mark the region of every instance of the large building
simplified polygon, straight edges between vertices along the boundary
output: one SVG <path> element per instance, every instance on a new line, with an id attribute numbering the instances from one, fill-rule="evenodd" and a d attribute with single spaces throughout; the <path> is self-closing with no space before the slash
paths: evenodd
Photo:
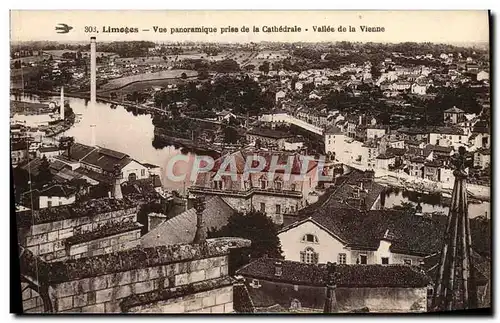
<path id="1" fill-rule="evenodd" d="M 243 277 L 244 282 L 239 291 L 235 290 L 234 308 L 239 310 L 249 312 L 269 312 L 322 313 L 326 300 L 326 282 L 327 270 L 325 265 L 313 265 L 292 261 L 268 258 L 262 258 L 254 261 L 237 271 L 237 274 Z M 417 267 L 398 265 L 337 265 L 337 271 L 339 275 L 335 290 L 337 311 L 341 313 L 362 311 L 367 312 L 425 312 L 427 308 L 427 288 L 430 283 L 429 277 Z"/>
<path id="2" fill-rule="evenodd" d="M 148 178 L 150 175 L 149 169 L 126 154 L 109 149 L 96 146 L 96 147 L 76 143 L 71 146 L 69 154 L 62 155 L 62 158 L 57 158 L 58 161 L 68 164 L 72 164 L 76 163 L 80 166 L 76 168 L 82 168 L 103 175 L 113 175 L 116 164 L 121 171 L 121 182 L 132 180 Z"/>
<path id="3" fill-rule="evenodd" d="M 203 196 L 212 196 L 217 195 L 239 212 L 247 212 L 251 210 L 261 211 L 271 217 L 277 223 L 282 224 L 284 214 L 294 213 L 308 204 L 318 183 L 318 162 L 313 160 L 309 161 L 301 155 L 280 152 L 258 151 L 254 152 L 238 151 L 223 156 L 215 161 L 215 165 L 211 171 L 198 174 L 196 181 L 190 189 L 191 194 Z M 265 166 L 261 171 L 249 173 L 245 176 L 245 166 L 248 159 L 259 157 L 265 159 Z M 232 177 L 228 175 L 224 175 L 219 178 L 215 177 L 226 160 L 234 160 L 236 174 Z M 274 157 L 277 165 L 284 165 L 292 161 L 288 177 L 283 171 L 276 168 L 275 172 L 271 171 Z"/>

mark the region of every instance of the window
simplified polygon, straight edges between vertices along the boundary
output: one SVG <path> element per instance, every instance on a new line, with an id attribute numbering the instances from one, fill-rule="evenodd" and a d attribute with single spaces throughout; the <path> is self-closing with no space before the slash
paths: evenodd
<path id="1" fill-rule="evenodd" d="M 367 264 L 367 255 L 361 255 L 360 254 L 359 259 L 360 264 Z"/>
<path id="2" fill-rule="evenodd" d="M 344 253 L 339 253 L 338 256 L 338 263 L 341 264 L 346 264 L 346 254 Z"/>
<path id="3" fill-rule="evenodd" d="M 427 297 L 430 298 L 433 296 L 433 288 L 428 288 L 427 291 Z"/>
<path id="4" fill-rule="evenodd" d="M 260 281 L 256 279 L 252 279 L 252 281 L 250 285 L 254 288 L 258 288 L 261 287 L 260 282 Z"/>
<path id="5" fill-rule="evenodd" d="M 261 201 L 260 206 L 260 212 L 265 213 L 265 208 L 266 210 L 265 205 L 266 207 L 265 203 L 262 203 Z"/>
<path id="6" fill-rule="evenodd" d="M 144 177 L 145 175 L 145 169 L 141 169 L 141 177 Z"/>
<path id="7" fill-rule="evenodd" d="M 318 262 L 319 255 L 315 252 L 313 248 L 307 247 L 304 252 L 303 250 L 300 255 L 301 261 L 301 262 L 311 264 L 317 264 Z"/>
<path id="8" fill-rule="evenodd" d="M 282 182 L 280 181 L 276 181 L 275 184 L 275 188 L 279 190 L 283 189 L 282 188 Z"/>
<path id="9" fill-rule="evenodd" d="M 293 213 L 295 212 L 295 210 L 294 206 L 290 206 L 290 212 Z"/>
<path id="10" fill-rule="evenodd" d="M 47 201 L 47 207 L 51 207 L 52 206 L 52 202 L 51 201 Z"/>
<path id="11" fill-rule="evenodd" d="M 317 243 L 318 243 L 318 240 L 316 236 L 312 234 L 307 234 L 303 236 L 302 241 L 306 242 Z"/>
<path id="12" fill-rule="evenodd" d="M 281 205 L 277 204 L 276 207 L 276 212 L 274 213 L 279 214 L 281 213 Z"/>
<path id="13" fill-rule="evenodd" d="M 259 182 L 261 182 L 261 189 L 266 189 L 267 183 L 267 181 L 263 179 Z"/>
<path id="14" fill-rule="evenodd" d="M 213 184 L 213 188 L 217 189 L 222 190 L 222 180 L 214 180 Z"/>
<path id="15" fill-rule="evenodd" d="M 382 257 L 381 259 L 381 263 L 384 265 L 388 265 L 389 263 L 389 258 L 387 257 Z"/>
<path id="16" fill-rule="evenodd" d="M 403 261 L 405 265 L 410 265 L 411 267 L 412 263 L 412 260 L 410 259 L 404 259 Z"/>
<path id="17" fill-rule="evenodd" d="M 63 205 L 63 202 L 61 201 L 59 201 L 59 206 Z"/>

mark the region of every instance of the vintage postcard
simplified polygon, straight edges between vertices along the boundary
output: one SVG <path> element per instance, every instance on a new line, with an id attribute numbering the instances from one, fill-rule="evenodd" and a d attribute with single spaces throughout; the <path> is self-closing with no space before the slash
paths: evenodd
<path id="1" fill-rule="evenodd" d="M 467 311 L 491 314 L 491 194 L 490 12 L 484 11 L 32 11 L 11 11 L 10 68 L 10 127 L 12 190 L 11 221 L 15 227 L 11 242 L 18 247 L 19 272 L 12 272 L 13 294 L 21 313 L 303 313 L 413 313 Z"/>

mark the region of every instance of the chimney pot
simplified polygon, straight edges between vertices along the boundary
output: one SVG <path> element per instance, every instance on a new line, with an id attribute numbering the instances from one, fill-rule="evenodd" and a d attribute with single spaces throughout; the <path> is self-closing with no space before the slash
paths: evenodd
<path id="1" fill-rule="evenodd" d="M 275 276 L 280 277 L 282 274 L 282 262 L 278 261 L 276 262 L 275 263 Z"/>

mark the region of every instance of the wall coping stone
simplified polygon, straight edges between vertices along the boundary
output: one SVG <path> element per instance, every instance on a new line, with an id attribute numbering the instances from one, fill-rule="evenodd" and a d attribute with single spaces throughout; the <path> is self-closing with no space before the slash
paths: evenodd
<path id="1" fill-rule="evenodd" d="M 101 227 L 95 230 L 72 236 L 66 239 L 65 242 L 68 245 L 74 245 L 108 237 L 120 234 L 139 229 L 143 227 L 143 225 L 137 222 L 126 222 L 122 223 L 114 223 L 110 226 Z"/>
<path id="2" fill-rule="evenodd" d="M 157 290 L 141 294 L 135 294 L 124 298 L 120 305 L 123 312 L 127 311 L 131 308 L 156 302 L 185 296 L 230 286 L 234 283 L 234 279 L 228 276 L 224 277 L 203 281 L 187 285 L 160 290 Z"/>
<path id="3" fill-rule="evenodd" d="M 64 282 L 99 276 L 120 272 L 130 271 L 136 269 L 153 267 L 163 265 L 228 255 L 231 249 L 249 247 L 252 241 L 246 239 L 234 237 L 223 237 L 219 238 L 208 239 L 204 242 L 200 244 L 185 244 L 151 247 L 153 248 L 145 248 L 139 247 L 127 250 L 101 255 L 48 263 L 42 260 L 40 257 L 34 256 L 32 252 L 25 248 L 20 258 L 21 266 L 21 273 L 33 277 L 38 277 L 38 280 L 50 284 L 58 284 Z"/>

